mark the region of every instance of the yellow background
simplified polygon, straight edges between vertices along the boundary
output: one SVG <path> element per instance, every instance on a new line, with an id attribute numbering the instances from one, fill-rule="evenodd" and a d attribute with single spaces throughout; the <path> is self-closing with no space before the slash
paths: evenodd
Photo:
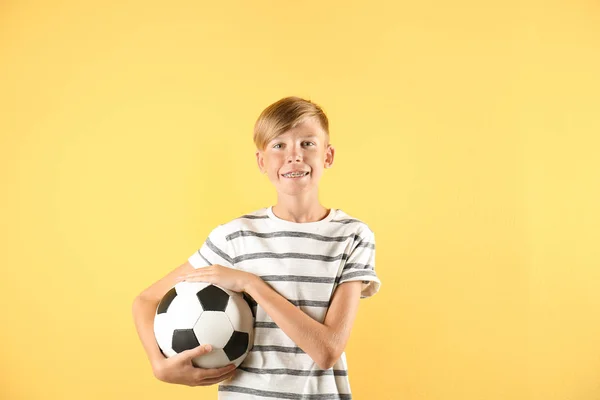
<path id="1" fill-rule="evenodd" d="M 139 292 L 188 258 L 216 225 L 275 202 L 275 190 L 256 167 L 251 128 L 262 109 L 282 97 L 296 94 L 321 104 L 331 120 L 331 140 L 337 151 L 335 163 L 320 182 L 323 205 L 338 208 L 366 222 L 376 233 L 378 274 L 383 286 L 375 297 L 362 301 L 347 351 L 355 399 L 444 400 L 600 400 L 600 6 L 593 0 L 531 1 L 269 1 L 153 2 L 134 0 L 107 2 L 56 1 L 0 2 L 0 153 L 2 250 L 0 399 L 216 399 L 217 386 L 190 388 L 156 381 L 132 324 L 131 303 Z"/>

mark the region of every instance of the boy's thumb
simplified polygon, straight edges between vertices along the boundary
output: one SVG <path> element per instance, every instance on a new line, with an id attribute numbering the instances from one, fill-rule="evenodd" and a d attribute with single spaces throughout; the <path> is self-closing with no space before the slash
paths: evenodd
<path id="1" fill-rule="evenodd" d="M 204 344 L 206 345 L 201 345 L 199 346 L 195 349 L 193 349 L 193 353 L 192 356 L 195 356 L 193 357 L 200 355 L 210 352 L 212 350 L 212 346 L 209 344 Z"/>
<path id="2" fill-rule="evenodd" d="M 188 359 L 192 359 L 199 356 L 207 353 L 211 351 L 212 349 L 211 345 L 207 344 L 205 345 L 200 345 L 194 348 L 185 351 L 181 353 L 181 355 Z"/>

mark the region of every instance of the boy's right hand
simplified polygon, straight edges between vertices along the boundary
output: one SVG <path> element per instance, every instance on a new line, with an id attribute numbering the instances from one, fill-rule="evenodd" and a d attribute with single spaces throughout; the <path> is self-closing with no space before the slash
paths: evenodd
<path id="1" fill-rule="evenodd" d="M 164 382 L 192 386 L 207 386 L 215 384 L 227 379 L 234 375 L 236 367 L 234 363 L 220 368 L 208 369 L 195 367 L 192 363 L 192 359 L 196 357 L 210 352 L 207 345 L 202 345 L 195 348 L 184 351 L 172 357 L 161 360 L 155 365 L 152 365 L 154 374 L 156 378 Z"/>

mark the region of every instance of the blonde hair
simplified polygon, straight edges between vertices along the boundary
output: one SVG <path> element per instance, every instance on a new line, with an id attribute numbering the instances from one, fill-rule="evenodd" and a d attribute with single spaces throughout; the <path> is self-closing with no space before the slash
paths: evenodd
<path id="1" fill-rule="evenodd" d="M 316 118 L 325 134 L 325 144 L 329 144 L 329 124 L 328 119 L 322 108 L 318 105 L 309 100 L 306 100 L 299 97 L 292 96 L 283 98 L 272 104 L 262 111 L 255 124 L 253 137 L 257 150 L 264 150 L 267 144 L 272 140 L 289 130 L 292 129 L 308 118 Z"/>

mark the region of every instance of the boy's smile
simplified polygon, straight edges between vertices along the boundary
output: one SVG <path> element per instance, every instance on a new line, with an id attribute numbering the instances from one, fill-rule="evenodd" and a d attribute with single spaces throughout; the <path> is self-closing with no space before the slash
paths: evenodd
<path id="1" fill-rule="evenodd" d="M 286 174 L 282 174 L 283 177 L 287 179 L 292 179 L 297 180 L 302 178 L 308 176 L 309 172 L 307 170 L 306 172 L 302 171 L 294 171 Z"/>

